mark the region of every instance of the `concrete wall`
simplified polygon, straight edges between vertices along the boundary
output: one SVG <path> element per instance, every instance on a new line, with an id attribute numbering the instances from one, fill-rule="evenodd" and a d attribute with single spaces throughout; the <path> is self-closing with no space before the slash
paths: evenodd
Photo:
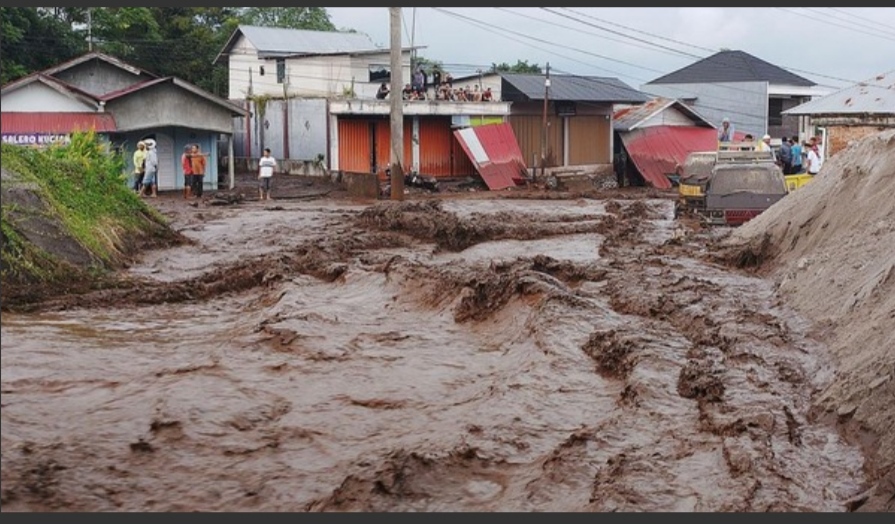
<path id="1" fill-rule="evenodd" d="M 106 107 L 107 111 L 113 113 L 119 129 L 125 130 L 167 127 L 176 127 L 193 128 L 199 125 L 206 130 L 230 134 L 233 128 L 233 117 L 230 111 L 199 96 L 169 83 L 151 87 L 141 92 L 139 96 L 131 96 L 109 102 Z"/>
<path id="2" fill-rule="evenodd" d="M 676 99 L 697 98 L 691 106 L 709 121 L 719 126 L 724 117 L 728 117 L 734 125 L 736 131 L 753 134 L 757 139 L 767 132 L 768 96 L 768 82 L 737 82 L 733 83 L 699 84 L 643 84 L 641 91 L 650 95 Z"/>
<path id="3" fill-rule="evenodd" d="M 2 99 L 2 112 L 96 112 L 96 106 L 90 106 L 71 97 L 67 96 L 44 84 L 35 82 L 4 95 Z"/>
<path id="4" fill-rule="evenodd" d="M 252 114 L 249 118 L 239 117 L 233 119 L 234 133 L 234 154 L 236 158 L 257 158 L 264 147 L 270 147 L 272 156 L 279 160 L 313 161 L 321 154 L 326 162 L 327 155 L 327 137 L 328 133 L 327 100 L 322 98 L 292 98 L 287 101 L 281 100 L 268 100 L 264 105 L 263 116 L 256 102 L 248 102 Z M 284 129 L 284 122 L 288 122 L 288 127 Z"/>
<path id="5" fill-rule="evenodd" d="M 145 75 L 136 75 L 98 59 L 94 59 L 75 66 L 70 69 L 61 72 L 55 76 L 61 80 L 89 93 L 99 96 L 126 88 L 150 78 Z"/>

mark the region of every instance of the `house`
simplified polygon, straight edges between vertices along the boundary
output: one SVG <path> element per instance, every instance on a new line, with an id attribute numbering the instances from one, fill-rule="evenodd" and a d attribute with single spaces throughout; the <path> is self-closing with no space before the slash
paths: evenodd
<path id="1" fill-rule="evenodd" d="M 161 77 L 132 66 L 104 53 L 91 52 L 58 65 L 11 82 L 2 87 L 2 135 L 5 142 L 22 144 L 64 141 L 75 131 L 93 130 L 108 140 L 114 147 L 132 152 L 140 139 L 151 138 L 156 139 L 159 155 L 159 190 L 181 189 L 184 181 L 179 159 L 180 153 L 187 144 L 197 144 L 210 155 L 206 187 L 213 190 L 218 187 L 220 173 L 218 143 L 223 134 L 232 146 L 233 117 L 248 115 L 245 110 L 176 77 Z M 233 181 L 233 166 L 227 165 L 231 186 Z M 132 156 L 127 153 L 126 158 L 130 164 Z M 128 165 L 128 174 L 133 172 L 132 166 Z"/>
<path id="2" fill-rule="evenodd" d="M 232 101 L 256 97 L 288 98 L 292 97 L 315 98 L 373 98 L 381 82 L 388 82 L 390 77 L 390 49 L 376 46 L 367 34 L 344 32 L 307 30 L 241 25 L 236 28 L 213 63 L 227 65 L 229 73 L 228 96 Z M 410 81 L 410 52 L 421 47 L 402 49 L 402 77 Z"/>
<path id="3" fill-rule="evenodd" d="M 825 154 L 831 156 L 845 148 L 853 141 L 888 128 L 895 127 L 895 69 L 818 99 L 800 105 L 785 111 L 784 115 L 798 117 L 808 117 L 808 129 L 823 128 L 827 136 L 824 142 L 826 149 Z M 808 136 L 813 136 L 815 132 L 810 132 Z"/>
<path id="4" fill-rule="evenodd" d="M 545 169 L 565 168 L 571 166 L 611 166 L 613 161 L 613 143 L 612 118 L 615 104 L 638 104 L 648 101 L 649 97 L 615 78 L 569 75 L 549 75 L 549 88 L 546 84 L 548 77 L 544 74 L 527 74 L 501 73 L 500 100 L 512 103 L 509 119 L 529 167 L 542 167 L 541 158 L 543 152 Z M 545 128 L 545 98 L 547 102 Z"/>
<path id="5" fill-rule="evenodd" d="M 269 147 L 274 157 L 279 159 L 281 172 L 319 174 L 319 170 L 309 173 L 309 166 L 324 166 L 334 170 L 337 163 L 329 156 L 329 99 L 373 99 L 381 83 L 390 81 L 390 49 L 378 47 L 366 34 L 241 25 L 236 28 L 215 59 L 215 63 L 226 65 L 229 72 L 228 99 L 241 104 L 251 116 L 237 118 L 235 124 L 235 152 L 241 165 L 248 165 L 259 156 L 262 149 Z M 402 77 L 410 83 L 410 60 L 412 48 L 402 49 Z"/>
<path id="6" fill-rule="evenodd" d="M 613 129 L 616 135 L 615 164 L 619 185 L 648 185 L 661 189 L 672 188 L 672 178 L 691 152 L 718 150 L 717 128 L 713 123 L 680 100 L 657 97 L 643 104 L 618 109 L 613 116 Z"/>
<path id="7" fill-rule="evenodd" d="M 810 80 L 740 50 L 724 50 L 653 80 L 641 86 L 642 91 L 654 96 L 682 100 L 713 122 L 720 123 L 726 116 L 737 130 L 758 137 L 768 133 L 774 138 L 803 134 L 805 129 L 800 129 L 798 118 L 784 116 L 782 112 L 829 92 Z"/>

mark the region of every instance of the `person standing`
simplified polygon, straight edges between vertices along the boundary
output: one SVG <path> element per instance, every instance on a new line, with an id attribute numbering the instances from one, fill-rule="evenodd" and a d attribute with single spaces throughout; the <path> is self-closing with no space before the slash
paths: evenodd
<path id="1" fill-rule="evenodd" d="M 136 149 L 133 155 L 134 175 L 133 189 L 135 193 L 139 195 L 142 191 L 142 188 L 145 171 L 146 147 L 145 143 L 142 141 L 137 141 Z"/>
<path id="2" fill-rule="evenodd" d="M 156 142 L 152 139 L 148 139 L 144 141 L 146 146 L 145 171 L 143 181 L 143 188 L 140 195 L 150 196 L 154 198 L 157 198 L 158 174 L 159 162 L 156 147 Z M 145 194 L 148 188 L 149 194 Z"/>
<path id="3" fill-rule="evenodd" d="M 192 168 L 191 155 L 192 147 L 189 145 L 185 145 L 181 158 L 181 164 L 184 176 L 184 182 L 183 195 L 184 199 L 188 199 L 192 193 Z"/>
<path id="4" fill-rule="evenodd" d="M 728 117 L 723 118 L 721 126 L 718 130 L 718 142 L 732 142 L 735 136 L 734 127 Z"/>
<path id="5" fill-rule="evenodd" d="M 792 174 L 798 174 L 802 172 L 803 164 L 802 155 L 802 147 L 799 141 L 799 137 L 794 135 L 791 139 Z"/>
<path id="6" fill-rule="evenodd" d="M 202 153 L 198 144 L 193 144 L 191 150 L 190 158 L 191 162 L 192 180 L 192 184 L 191 188 L 193 196 L 198 199 L 203 196 L 204 182 L 204 178 L 207 166 L 207 154 Z"/>
<path id="7" fill-rule="evenodd" d="M 270 148 L 264 148 L 263 155 L 259 160 L 259 172 L 258 176 L 259 182 L 259 200 L 270 200 L 271 187 L 273 175 L 277 165 L 277 163 L 274 157 L 272 157 Z"/>
<path id="8" fill-rule="evenodd" d="M 808 151 L 806 161 L 807 165 L 806 166 L 808 174 L 813 176 L 818 174 L 822 166 L 822 159 L 816 138 L 812 137 L 809 142 Z"/>
<path id="9" fill-rule="evenodd" d="M 781 145 L 778 156 L 778 160 L 785 176 L 792 174 L 792 164 L 793 164 L 791 143 L 788 137 L 784 136 L 781 141 Z"/>

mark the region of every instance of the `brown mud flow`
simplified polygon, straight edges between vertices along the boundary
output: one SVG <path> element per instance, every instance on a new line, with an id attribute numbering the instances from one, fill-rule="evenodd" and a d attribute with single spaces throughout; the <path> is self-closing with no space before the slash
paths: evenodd
<path id="1" fill-rule="evenodd" d="M 809 418 L 810 399 L 833 378 L 807 322 L 776 300 L 772 283 L 712 263 L 706 240 L 673 222 L 671 200 L 508 200 L 448 199 L 362 206 L 323 201 L 208 209 L 186 208 L 174 223 L 194 244 L 148 253 L 113 289 L 51 301 L 33 312 L 3 314 L 2 503 L 3 511 L 213 510 L 324 511 L 846 511 L 847 501 L 866 488 L 861 450 L 843 441 L 835 428 Z"/>

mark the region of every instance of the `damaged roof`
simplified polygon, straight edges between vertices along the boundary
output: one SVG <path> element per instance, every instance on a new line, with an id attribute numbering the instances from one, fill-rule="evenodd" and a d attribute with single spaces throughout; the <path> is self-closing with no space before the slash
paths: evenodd
<path id="1" fill-rule="evenodd" d="M 808 102 L 782 112 L 785 115 L 877 114 L 895 115 L 895 69 L 823 97 Z"/>
<path id="2" fill-rule="evenodd" d="M 637 128 L 643 123 L 666 110 L 672 108 L 678 111 L 691 120 L 693 126 L 716 128 L 713 124 L 689 106 L 679 100 L 661 97 L 657 97 L 643 104 L 620 109 L 613 114 L 613 130 L 621 132 L 626 132 Z"/>

